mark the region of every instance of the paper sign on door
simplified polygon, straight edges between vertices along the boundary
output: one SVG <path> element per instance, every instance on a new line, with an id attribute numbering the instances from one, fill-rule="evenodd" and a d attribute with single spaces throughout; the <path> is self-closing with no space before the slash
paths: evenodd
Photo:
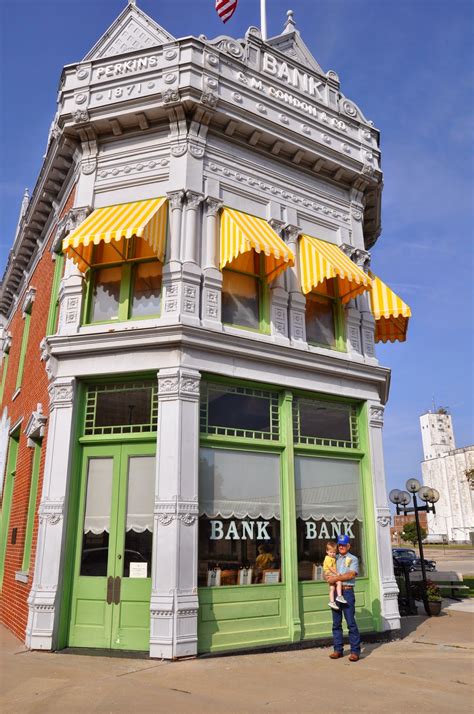
<path id="1" fill-rule="evenodd" d="M 147 562 L 130 562 L 130 569 L 129 578 L 147 578 Z"/>

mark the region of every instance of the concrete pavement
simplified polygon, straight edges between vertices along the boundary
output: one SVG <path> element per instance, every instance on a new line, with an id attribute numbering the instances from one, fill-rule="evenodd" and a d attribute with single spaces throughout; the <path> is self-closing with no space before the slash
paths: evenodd
<path id="1" fill-rule="evenodd" d="M 32 714 L 121 713 L 240 714 L 263 711 L 278 714 L 303 714 L 324 710 L 339 714 L 387 710 L 394 714 L 416 709 L 417 714 L 434 713 L 471 714 L 473 701 L 474 613 L 472 603 L 451 604 L 447 601 L 441 617 L 428 619 L 422 616 L 403 618 L 402 640 L 391 643 L 364 645 L 362 660 L 351 664 L 346 657 L 336 661 L 329 660 L 329 648 L 189 660 L 173 663 L 148 660 L 58 653 L 30 652 L 5 629 L 0 629 L 0 708 L 3 714 Z"/>

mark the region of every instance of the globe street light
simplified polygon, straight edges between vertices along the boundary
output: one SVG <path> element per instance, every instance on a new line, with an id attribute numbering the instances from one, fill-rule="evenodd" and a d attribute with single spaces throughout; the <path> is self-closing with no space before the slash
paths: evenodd
<path id="1" fill-rule="evenodd" d="M 390 492 L 389 497 L 390 500 L 396 507 L 397 516 L 402 513 L 406 516 L 410 513 L 414 513 L 416 526 L 419 550 L 423 585 L 423 600 L 425 611 L 429 617 L 430 615 L 426 594 L 427 582 L 425 565 L 419 518 L 419 512 L 436 513 L 434 504 L 439 500 L 440 495 L 438 491 L 428 486 L 422 486 L 416 478 L 409 478 L 406 483 L 406 491 L 394 489 Z M 418 505 L 417 494 L 425 504 L 424 506 Z M 411 498 L 413 499 L 413 507 L 408 508 Z"/>

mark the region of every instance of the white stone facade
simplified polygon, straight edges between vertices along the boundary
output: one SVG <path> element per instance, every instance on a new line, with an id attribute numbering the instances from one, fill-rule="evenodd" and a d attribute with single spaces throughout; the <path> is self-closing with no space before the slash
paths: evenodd
<path id="1" fill-rule="evenodd" d="M 51 381 L 51 408 L 34 580 L 29 602 L 27 645 L 38 650 L 57 646 L 68 512 L 67 508 L 76 410 L 75 388 L 79 381 L 97 377 L 149 372 L 159 375 L 159 428 L 154 517 L 150 652 L 153 657 L 173 658 L 197 654 L 197 526 L 199 418 L 199 383 L 203 373 L 358 400 L 368 404 L 368 431 L 374 500 L 372 513 L 366 515 L 376 523 L 377 551 L 383 630 L 398 630 L 397 586 L 393 574 L 382 443 L 383 407 L 388 397 L 389 371 L 377 363 L 374 347 L 374 322 L 364 296 L 346 306 L 346 352 L 308 345 L 305 332 L 305 300 L 299 287 L 298 268 L 288 270 L 271 286 L 270 334 L 251 333 L 221 324 L 221 275 L 218 262 L 218 211 L 223 204 L 268 220 L 293 250 L 301 231 L 344 247 L 354 260 L 366 262 L 380 230 L 380 199 L 382 183 L 378 132 L 356 105 L 341 94 L 336 73 L 322 71 L 290 23 L 283 34 L 265 44 L 255 27 L 249 30 L 244 40 L 193 38 L 176 40 L 131 4 L 81 63 L 65 67 L 48 151 L 49 163 L 74 136 L 73 169 L 77 181 L 75 205 L 65 222 L 65 235 L 94 208 L 160 196 L 169 198 L 169 223 L 166 260 L 163 269 L 163 309 L 160 317 L 109 324 L 82 325 L 84 276 L 68 261 L 59 294 L 59 327 L 42 345 Z"/>

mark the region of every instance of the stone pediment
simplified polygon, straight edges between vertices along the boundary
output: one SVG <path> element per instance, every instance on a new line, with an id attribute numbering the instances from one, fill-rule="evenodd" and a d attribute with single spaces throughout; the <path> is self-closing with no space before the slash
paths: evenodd
<path id="1" fill-rule="evenodd" d="M 292 11 L 288 11 L 288 18 L 282 34 L 267 40 L 267 44 L 287 56 L 292 60 L 298 62 L 319 74 L 325 75 L 323 70 L 307 47 L 295 25 Z"/>
<path id="2" fill-rule="evenodd" d="M 119 55 L 127 52 L 141 50 L 167 43 L 175 40 L 175 38 L 140 9 L 132 1 L 127 6 L 84 58 L 84 61 L 95 60 Z"/>

